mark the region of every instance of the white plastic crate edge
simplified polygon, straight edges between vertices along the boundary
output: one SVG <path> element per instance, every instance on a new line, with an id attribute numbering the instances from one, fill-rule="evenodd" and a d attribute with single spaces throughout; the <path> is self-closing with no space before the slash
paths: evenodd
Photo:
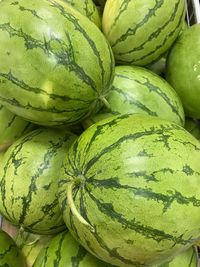
<path id="1" fill-rule="evenodd" d="M 193 24 L 195 24 L 200 23 L 200 0 L 185 0 L 186 2 L 186 6 L 187 8 L 186 13 L 186 17 L 188 25 L 191 26 Z M 191 19 L 193 16 L 193 20 L 191 24 Z"/>

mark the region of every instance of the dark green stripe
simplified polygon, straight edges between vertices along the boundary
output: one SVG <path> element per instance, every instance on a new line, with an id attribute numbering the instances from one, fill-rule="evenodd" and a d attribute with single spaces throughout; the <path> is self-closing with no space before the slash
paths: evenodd
<path id="1" fill-rule="evenodd" d="M 44 248 L 45 252 L 44 253 L 42 264 L 42 267 L 47 267 L 45 266 L 50 267 L 46 265 L 48 261 L 49 257 L 48 256 L 48 251 L 49 247 L 48 246 Z M 36 259 L 37 261 L 37 258 Z"/>
<path id="2" fill-rule="evenodd" d="M 146 238 L 155 240 L 156 242 L 160 242 L 164 240 L 166 240 L 170 241 L 174 245 L 178 244 L 185 245 L 193 244 L 195 241 L 195 239 L 190 238 L 187 240 L 183 239 L 183 235 L 181 233 L 181 235 L 177 237 L 158 229 L 156 229 L 150 226 L 144 225 L 140 222 L 135 219 L 129 221 L 121 214 L 115 211 L 114 207 L 112 203 L 108 203 L 102 202 L 93 195 L 89 189 L 87 189 L 88 194 L 93 202 L 97 207 L 100 213 L 102 213 L 109 217 L 112 221 L 114 220 L 123 226 L 127 229 L 128 228 L 140 234 Z"/>
<path id="3" fill-rule="evenodd" d="M 148 200 L 154 200 L 157 202 L 162 202 L 163 206 L 163 213 L 167 211 L 171 206 L 174 202 L 176 202 L 181 205 L 186 205 L 186 206 L 191 204 L 195 207 L 200 207 L 200 200 L 195 198 L 194 196 L 190 197 L 186 197 L 176 190 L 168 190 L 166 193 L 168 194 L 154 192 L 151 188 L 142 188 L 129 185 L 123 185 L 119 183 L 119 181 L 118 177 L 113 177 L 102 180 L 98 180 L 92 177 L 86 180 L 88 184 L 92 184 L 95 188 L 99 188 L 110 189 L 117 190 L 115 189 L 123 190 L 123 189 L 132 193 L 137 197 L 138 196 L 142 198 L 144 198 Z M 161 169 L 154 173 L 164 172 L 165 173 L 169 171 L 166 169 L 163 170 Z M 173 171 L 169 169 L 170 174 Z M 134 176 L 134 173 L 131 175 Z"/>
<path id="4" fill-rule="evenodd" d="M 110 35 L 110 33 L 117 23 L 120 17 L 122 16 L 123 12 L 125 12 L 127 9 L 130 2 L 132 2 L 132 0 L 123 0 L 125 1 L 121 1 L 121 4 L 118 8 L 118 13 L 113 22 L 107 34 L 105 35 L 108 36 Z"/>
<path id="5" fill-rule="evenodd" d="M 176 106 L 173 105 L 171 101 L 171 100 L 166 93 L 162 91 L 162 89 L 150 82 L 150 81 L 147 77 L 143 76 L 140 77 L 145 80 L 145 82 L 141 82 L 141 81 L 135 78 L 136 79 L 130 79 L 132 78 L 125 76 L 127 75 L 116 74 L 116 77 L 123 78 L 123 79 L 132 80 L 132 81 L 137 83 L 149 89 L 150 92 L 154 92 L 158 95 L 163 99 L 164 99 L 166 103 L 172 111 L 174 113 L 178 116 L 179 119 L 182 124 L 184 123 L 183 119 L 180 115 L 178 111 L 178 105 Z M 167 85 L 169 86 L 168 83 Z"/>
<path id="6" fill-rule="evenodd" d="M 54 107 L 49 108 L 37 107 L 33 106 L 29 103 L 26 105 L 22 105 L 20 102 L 13 98 L 14 99 L 8 99 L 0 96 L 0 100 L 10 105 L 15 106 L 19 108 L 27 109 L 31 109 L 35 111 L 45 112 L 56 113 L 71 113 L 81 111 L 88 108 L 81 107 L 83 108 L 71 109 L 65 109 L 60 110 Z M 82 113 L 79 117 L 86 116 L 84 112 L 84 116 Z"/>
<path id="7" fill-rule="evenodd" d="M 84 175 L 86 175 L 86 174 L 90 169 L 101 157 L 122 145 L 123 143 L 128 141 L 129 140 L 135 140 L 149 136 L 158 135 L 158 138 L 161 138 L 155 141 L 159 142 L 157 141 L 162 142 L 164 146 L 168 149 L 169 144 L 168 143 L 168 138 L 172 138 L 170 131 L 175 129 L 176 128 L 181 131 L 183 129 L 177 127 L 174 124 L 170 127 L 163 127 L 159 129 L 154 128 L 156 127 L 151 127 L 151 129 L 127 135 L 125 135 L 121 137 L 113 143 L 108 146 L 104 148 L 92 158 L 89 160 L 84 168 Z M 95 138 L 100 134 L 101 134 L 101 130 L 105 127 L 99 126 L 91 139 L 91 143 L 94 142 Z"/>
<path id="8" fill-rule="evenodd" d="M 171 15 L 167 21 L 161 26 L 157 28 L 156 27 L 156 31 L 152 32 L 146 41 L 144 41 L 141 45 L 130 50 L 129 51 L 116 53 L 116 55 L 120 56 L 132 53 L 136 51 L 139 51 L 144 49 L 144 47 L 146 44 L 151 42 L 152 40 L 157 38 L 162 32 L 176 17 L 177 11 L 180 5 L 180 2 L 183 0 L 179 0 L 175 5 L 174 11 L 171 14 Z M 182 16 L 181 17 L 182 19 Z"/>
<path id="9" fill-rule="evenodd" d="M 141 102 L 133 98 L 132 95 L 126 92 L 125 92 L 119 88 L 118 88 L 114 86 L 112 86 L 112 90 L 116 92 L 122 97 L 123 97 L 125 101 L 129 104 L 133 105 L 140 109 L 149 115 L 153 116 L 157 116 L 159 115 L 155 112 L 151 110 Z"/>
<path id="10" fill-rule="evenodd" d="M 78 251 L 77 255 L 71 257 L 71 267 L 77 267 L 79 266 L 81 262 L 87 254 L 87 251 L 81 246 L 80 245 Z"/>
<path id="11" fill-rule="evenodd" d="M 5 249 L 3 253 L 0 253 L 0 256 L 2 260 L 6 255 L 12 251 L 12 249 L 17 249 L 15 244 L 11 244 L 10 246 L 9 244 L 9 247 Z"/>
<path id="12" fill-rule="evenodd" d="M 14 122 L 17 117 L 17 116 L 13 114 L 13 117 L 11 119 L 8 123 L 6 128 L 9 128 Z"/>
<path id="13" fill-rule="evenodd" d="M 68 71 L 73 71 L 78 78 L 84 83 L 88 85 L 95 91 L 97 91 L 95 82 L 85 73 L 84 69 L 79 66 L 75 61 L 75 57 L 74 53 L 73 46 L 71 43 L 71 39 L 67 31 L 65 32 L 66 36 L 67 39 L 69 43 L 66 43 L 62 40 L 52 35 L 48 42 L 44 37 L 44 41 L 41 41 L 36 39 L 24 32 L 23 32 L 22 28 L 18 29 L 13 28 L 10 24 L 11 23 L 5 23 L 0 25 L 0 30 L 5 31 L 10 35 L 10 38 L 16 36 L 23 39 L 27 50 L 34 49 L 40 49 L 44 52 L 46 56 L 51 57 L 53 54 L 53 56 L 57 61 L 57 65 L 61 65 L 65 67 Z M 51 42 L 53 42 L 55 47 L 55 41 L 62 48 L 61 51 L 57 52 L 51 47 Z"/>
<path id="14" fill-rule="evenodd" d="M 93 226 L 95 230 L 95 231 L 93 234 L 96 239 L 101 247 L 102 249 L 106 250 L 107 253 L 112 257 L 114 257 L 125 263 L 130 264 L 136 263 L 132 261 L 124 258 L 118 253 L 116 249 L 110 249 L 103 240 L 97 233 L 96 229 L 94 224 Z M 82 191 L 87 188 L 85 187 L 86 188 L 81 187 L 79 190 L 80 196 L 80 213 L 87 222 L 91 225 L 92 225 L 87 215 L 87 211 L 85 205 L 83 197 L 85 193 L 85 192 Z M 91 245 L 89 241 L 87 242 L 86 242 L 89 248 L 93 253 L 93 254 L 98 256 L 95 251 L 93 247 Z M 76 232 L 77 233 L 78 233 L 77 229 Z M 71 221 L 73 218 L 72 216 Z M 136 266 L 138 265 L 133 265 Z"/>
<path id="15" fill-rule="evenodd" d="M 148 9 L 148 12 L 143 19 L 139 23 L 138 22 L 134 28 L 128 28 L 128 30 L 123 34 L 111 45 L 113 49 L 118 43 L 125 41 L 129 36 L 131 36 L 135 35 L 137 30 L 141 28 L 153 17 L 155 17 L 155 14 L 158 9 L 162 7 L 162 5 L 166 2 L 163 0 L 156 0 L 156 3 L 154 7 Z"/>
<path id="16" fill-rule="evenodd" d="M 84 37 L 90 46 L 93 51 L 94 55 L 96 56 L 98 60 L 99 66 L 101 70 L 102 83 L 104 86 L 105 82 L 105 71 L 103 66 L 103 62 L 101 58 L 101 56 L 97 48 L 95 43 L 90 37 L 86 31 L 79 23 L 79 19 L 77 19 L 74 15 L 67 12 L 67 10 L 65 10 L 63 6 L 59 5 L 59 3 L 55 1 L 51 0 L 48 1 L 51 3 L 52 7 L 57 8 L 60 12 L 60 14 L 73 24 L 76 30 L 80 32 Z M 92 89 L 96 91 L 96 86 L 91 88 L 94 88 Z"/>
<path id="17" fill-rule="evenodd" d="M 169 38 L 174 36 L 174 34 L 177 30 L 177 29 L 181 27 L 183 21 L 183 17 L 185 12 L 185 9 L 183 9 L 182 15 L 181 15 L 177 25 L 175 26 L 174 30 L 167 34 L 165 38 L 162 43 L 156 46 L 154 46 L 154 50 L 153 50 L 148 53 L 144 55 L 140 58 L 138 59 L 134 59 L 130 61 L 126 60 L 124 61 L 120 59 L 121 60 L 118 60 L 119 63 L 134 64 L 139 61 L 141 61 L 147 58 L 152 55 L 157 51 L 159 51 L 160 47 L 161 49 L 169 39 Z"/>
<path id="18" fill-rule="evenodd" d="M 128 114 L 124 114 L 114 119 L 101 125 L 96 126 L 96 129 L 91 138 L 87 143 L 85 146 L 84 151 L 82 151 L 83 155 L 86 155 L 90 149 L 93 143 L 95 142 L 96 138 L 104 133 L 106 129 L 117 125 L 120 121 L 124 119 L 129 117 L 129 115 Z M 83 134 L 76 142 L 81 142 L 81 139 L 85 137 L 84 136 Z M 84 166 L 86 161 L 86 157 L 84 157 L 84 162 L 83 166 Z M 75 154 L 75 158 L 77 158 L 76 152 Z"/>
<path id="19" fill-rule="evenodd" d="M 39 94 L 48 96 L 51 99 L 55 100 L 57 99 L 66 102 L 71 100 L 75 101 L 84 102 L 88 104 L 89 102 L 88 100 L 86 101 L 82 99 L 77 98 L 73 98 L 63 95 L 65 96 L 53 94 L 49 93 L 44 90 L 37 87 L 34 87 L 30 86 L 24 82 L 25 81 L 19 79 L 13 75 L 11 71 L 8 72 L 10 73 L 0 73 L 0 77 L 2 77 L 8 81 L 10 81 L 10 82 L 18 87 L 18 89 L 20 88 L 24 90 L 25 91 L 31 92 L 35 94 Z"/>
<path id="20" fill-rule="evenodd" d="M 55 255 L 56 257 L 53 262 L 53 266 L 55 267 L 59 267 L 60 265 L 61 259 L 62 261 L 62 257 L 61 250 L 63 245 L 64 239 L 65 241 L 66 232 L 63 232 L 60 238 L 59 242 L 57 246 L 57 248 L 55 252 Z M 67 251 L 66 252 L 67 254 Z"/>
<path id="21" fill-rule="evenodd" d="M 196 257 L 197 259 L 197 256 L 194 248 L 191 249 L 193 249 L 193 253 L 192 253 L 188 267 L 194 267 L 193 264 L 194 257 Z M 198 259 L 196 260 L 198 263 Z"/>

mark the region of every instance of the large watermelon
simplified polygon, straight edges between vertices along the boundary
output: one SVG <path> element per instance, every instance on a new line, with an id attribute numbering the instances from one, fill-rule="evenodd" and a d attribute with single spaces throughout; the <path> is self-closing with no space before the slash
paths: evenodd
<path id="1" fill-rule="evenodd" d="M 23 229 L 39 234 L 49 234 L 63 230 L 65 227 L 59 207 L 58 202 L 57 195 L 58 186 L 57 182 L 58 178 L 58 172 L 61 167 L 63 158 L 65 157 L 66 151 L 72 142 L 77 137 L 73 134 L 65 131 L 58 131 L 51 129 L 41 128 L 27 134 L 19 139 L 7 150 L 2 159 L 0 171 L 0 212 L 13 224 L 18 226 Z"/>
<path id="2" fill-rule="evenodd" d="M 200 236 L 199 226 L 200 222 L 200 186 L 200 143 L 181 126 L 152 116 L 130 114 L 112 117 L 95 124 L 86 130 L 74 143 L 68 151 L 60 177 L 60 183 L 59 200 L 65 221 L 69 229 L 80 243 L 93 254 L 101 259 L 118 266 L 151 266 L 155 264 L 160 264 L 191 246 Z"/>
<path id="3" fill-rule="evenodd" d="M 134 66 L 116 66 L 114 80 L 111 89 L 106 98 L 108 102 L 109 106 L 108 112 L 114 114 L 136 113 L 145 114 L 158 117 L 164 119 L 174 122 L 182 126 L 184 125 L 184 112 L 182 104 L 177 94 L 173 88 L 163 79 L 152 72 L 140 67 Z M 99 113 L 103 116 L 101 113 L 105 113 L 105 109 Z M 95 115 L 100 118 L 99 114 Z"/>
<path id="4" fill-rule="evenodd" d="M 13 112 L 33 122 L 44 125 L 74 124 L 88 116 L 91 112 L 99 109 L 101 105 L 101 99 L 108 91 L 113 79 L 114 69 L 114 62 L 111 49 L 102 32 L 87 18 L 63 1 L 55 0 L 20 0 L 18 1 L 9 0 L 5 1 L 0 1 L 0 41 L 1 39 L 0 62 L 5 63 L 0 65 L 0 102 Z"/>
<path id="5" fill-rule="evenodd" d="M 103 19 L 102 23 L 103 31 L 110 43 L 114 53 L 117 62 L 121 64 L 146 65 L 158 59 L 172 44 L 179 34 L 182 27 L 183 21 L 185 14 L 185 0 L 131 0 L 107 0 L 106 3 L 103 14 Z"/>
<path id="6" fill-rule="evenodd" d="M 97 25 L 100 29 L 101 25 L 101 23 L 100 18 L 97 7 L 95 5 L 92 0 L 62 0 L 65 2 L 69 4 L 74 8 L 80 12 L 80 13 L 84 15 Z"/>
<path id="7" fill-rule="evenodd" d="M 25 267 L 25 262 L 20 252 L 13 239 L 5 232 L 0 229 L 0 266 L 3 267 Z"/>
<path id="8" fill-rule="evenodd" d="M 33 266 L 34 267 L 90 267 L 112 267 L 106 263 L 101 261 L 92 255 L 88 252 L 77 242 L 75 240 L 68 231 L 64 231 L 53 238 L 45 248 L 41 252 L 38 256 Z"/>
<path id="9" fill-rule="evenodd" d="M 34 125 L 29 122 L 28 122 L 6 109 L 4 106 L 0 105 L 0 152 L 4 151 L 5 150 L 16 140 L 23 135 L 32 130 L 33 130 L 34 126 Z"/>

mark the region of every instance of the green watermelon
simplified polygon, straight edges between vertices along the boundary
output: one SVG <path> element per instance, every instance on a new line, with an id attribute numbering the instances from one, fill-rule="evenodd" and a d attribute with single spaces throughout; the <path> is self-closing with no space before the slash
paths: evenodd
<path id="1" fill-rule="evenodd" d="M 0 105 L 0 152 L 1 152 L 7 149 L 13 142 L 26 133 L 34 129 L 34 125 L 26 121 L 20 117 L 14 114 L 5 108 L 4 106 Z"/>
<path id="2" fill-rule="evenodd" d="M 169 53 L 167 58 L 166 73 L 166 78 L 171 85 L 172 85 L 179 95 L 182 101 L 185 111 L 186 115 L 191 118 L 200 119 L 200 51 L 199 47 L 200 39 L 200 23 L 192 26 L 183 32 L 174 44 Z"/>
<path id="3" fill-rule="evenodd" d="M 173 259 L 169 262 L 158 266 L 153 266 L 156 267 L 198 267 L 198 257 L 197 253 L 196 248 L 192 247 L 190 248 L 184 252 L 178 255 Z"/>
<path id="4" fill-rule="evenodd" d="M 25 267 L 25 263 L 23 258 L 19 249 L 12 238 L 5 232 L 0 229 L 0 266 L 3 267 Z"/>
<path id="5" fill-rule="evenodd" d="M 38 256 L 33 266 L 34 267 L 90 267 L 112 267 L 106 263 L 101 261 L 92 255 L 88 252 L 77 242 L 75 240 L 68 231 L 64 231 L 53 238 L 45 248 L 41 252 Z"/>
<path id="6" fill-rule="evenodd" d="M 80 12 L 82 14 L 88 18 L 100 28 L 101 28 L 101 23 L 100 18 L 97 7 L 95 5 L 92 0 L 62 0 L 65 2 L 69 4 L 74 8 Z"/>
<path id="7" fill-rule="evenodd" d="M 81 121 L 92 112 L 96 112 L 102 105 L 102 99 L 107 93 L 112 82 L 114 73 L 114 61 L 112 51 L 107 41 L 101 31 L 92 22 L 69 5 L 59 0 L 21 0 L 13 2 L 14 0 L 0 1 L 0 38 L 1 42 L 0 61 L 5 63 L 0 65 L 0 82 L 1 86 L 0 95 L 0 102 L 13 112 L 36 124 L 49 125 L 75 124 Z"/>
<path id="8" fill-rule="evenodd" d="M 182 126 L 184 125 L 185 118 L 184 117 L 184 111 L 180 100 L 177 94 L 173 88 L 163 79 L 152 72 L 146 69 L 140 67 L 134 66 L 117 66 L 115 69 L 115 74 L 114 81 L 112 85 L 111 89 L 106 98 L 108 102 L 108 108 L 101 111 L 91 119 L 87 119 L 85 124 L 87 125 L 90 120 L 97 121 L 104 118 L 107 110 L 108 115 L 113 114 L 111 115 L 130 113 L 136 113 L 149 115 L 154 116 L 174 122 Z"/>
<path id="9" fill-rule="evenodd" d="M 185 14 L 185 0 L 150 0 L 146 1 L 136 0 L 133 1 L 129 0 L 107 0 L 106 3 L 103 14 L 102 28 L 104 33 L 111 45 L 116 61 L 121 64 L 136 65 L 142 66 L 147 65 L 156 60 L 164 54 L 176 39 L 181 30 Z"/>
<path id="10" fill-rule="evenodd" d="M 67 226 L 79 242 L 92 254 L 105 261 L 117 266 L 141 266 L 150 266 L 163 263 L 190 247 L 200 238 L 200 233 L 199 229 L 200 217 L 199 209 L 200 205 L 200 143 L 182 127 L 174 123 L 151 116 L 132 114 L 125 114 L 103 120 L 89 127 L 73 144 L 68 151 L 60 176 L 58 197 L 63 216 Z"/>
<path id="11" fill-rule="evenodd" d="M 36 234 L 50 234 L 58 232 L 66 228 L 65 227 L 59 207 L 57 198 L 58 182 L 59 177 L 58 172 L 60 169 L 67 150 L 76 137 L 75 135 L 69 132 L 44 128 L 40 128 L 27 134 L 19 139 L 7 150 L 2 159 L 0 171 L 0 213 L 13 224 L 20 228 Z"/>

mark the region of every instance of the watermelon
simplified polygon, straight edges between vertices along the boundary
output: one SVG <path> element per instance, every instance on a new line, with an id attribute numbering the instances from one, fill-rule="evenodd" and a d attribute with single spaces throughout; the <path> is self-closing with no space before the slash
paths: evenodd
<path id="1" fill-rule="evenodd" d="M 44 248 L 38 256 L 33 266 L 34 267 L 68 267 L 66 266 L 73 267 L 107 267 L 111 266 L 93 256 L 88 252 L 77 242 L 75 240 L 68 231 L 63 231 L 65 232 L 60 233 L 50 241 L 48 245 Z"/>
<path id="2" fill-rule="evenodd" d="M 61 212 L 60 211 L 56 194 L 58 189 L 58 170 L 60 169 L 67 150 L 76 137 L 74 134 L 64 131 L 45 128 L 40 128 L 25 135 L 12 144 L 3 157 L 0 170 L 0 213 L 12 223 L 20 228 L 36 234 L 52 234 L 60 231 L 66 228 L 63 221 Z"/>
<path id="3" fill-rule="evenodd" d="M 200 205 L 200 143 L 182 127 L 174 123 L 152 116 L 133 114 L 126 114 L 105 119 L 89 127 L 73 144 L 68 151 L 60 175 L 58 198 L 65 222 L 75 238 L 90 252 L 97 257 L 111 264 L 118 266 L 150 266 L 163 263 L 190 247 L 200 238 L 200 233 L 199 229 L 200 217 L 199 209 Z"/>
<path id="4" fill-rule="evenodd" d="M 133 113 L 148 114 L 146 115 L 156 116 L 176 123 L 182 126 L 184 125 L 184 111 L 180 100 L 177 94 L 173 88 L 163 79 L 152 72 L 143 68 L 135 66 L 117 66 L 115 69 L 115 74 L 114 81 L 112 85 L 111 89 L 106 98 L 108 102 L 108 107 L 107 112 L 114 115 L 118 114 Z M 97 121 L 105 117 L 106 110 L 104 109 L 91 120 Z M 87 125 L 87 119 L 86 122 Z"/>
<path id="5" fill-rule="evenodd" d="M 172 85 L 179 95 L 182 101 L 185 111 L 186 115 L 191 118 L 200 119 L 200 52 L 199 48 L 200 38 L 200 23 L 192 26 L 183 32 L 174 44 L 169 53 L 167 58 L 166 71 L 166 78 L 171 85 Z"/>
<path id="6" fill-rule="evenodd" d="M 189 132 L 195 137 L 199 140 L 200 140 L 200 121 L 189 118 L 186 118 L 185 124 L 184 128 Z"/>
<path id="7" fill-rule="evenodd" d="M 97 7 L 95 5 L 92 0 L 62 0 L 65 2 L 70 5 L 77 10 L 82 14 L 92 21 L 94 23 L 100 28 L 101 28 L 101 23 L 100 18 Z"/>
<path id="8" fill-rule="evenodd" d="M 104 10 L 102 24 L 103 31 L 111 46 L 116 60 L 118 64 L 138 65 L 142 66 L 147 65 L 161 57 L 169 48 L 178 36 L 181 30 L 185 14 L 185 0 L 150 0 L 146 1 L 136 0 L 133 1 L 129 0 L 121 0 L 115 1 L 111 0 L 107 0 Z"/>
<path id="9" fill-rule="evenodd" d="M 169 262 L 158 266 L 153 266 L 156 267 L 197 267 L 198 265 L 198 258 L 197 251 L 195 247 L 192 247 L 190 248 L 184 252 L 178 255 L 173 259 Z"/>
<path id="10" fill-rule="evenodd" d="M 3 267 L 25 267 L 25 263 L 20 251 L 16 245 L 13 239 L 5 232 L 0 229 L 0 266 Z"/>
<path id="11" fill-rule="evenodd" d="M 13 142 L 26 133 L 34 129 L 34 125 L 29 122 L 26 121 L 20 117 L 14 114 L 4 107 L 5 106 L 0 105 L 0 126 L 1 124 L 0 131 L 0 152 L 2 152 L 6 150 Z"/>
<path id="12" fill-rule="evenodd" d="M 102 32 L 92 22 L 69 5 L 62 1 L 58 0 L 21 0 L 13 2 L 13 0 L 0 1 L 0 38 L 1 42 L 0 61 L 5 63 L 0 65 L 0 103 L 4 105 L 14 113 L 28 120 L 41 125 L 50 125 L 75 124 L 81 121 L 92 112 L 96 112 L 102 105 L 102 99 L 107 93 L 112 82 L 114 73 L 114 61 L 112 51 Z"/>

